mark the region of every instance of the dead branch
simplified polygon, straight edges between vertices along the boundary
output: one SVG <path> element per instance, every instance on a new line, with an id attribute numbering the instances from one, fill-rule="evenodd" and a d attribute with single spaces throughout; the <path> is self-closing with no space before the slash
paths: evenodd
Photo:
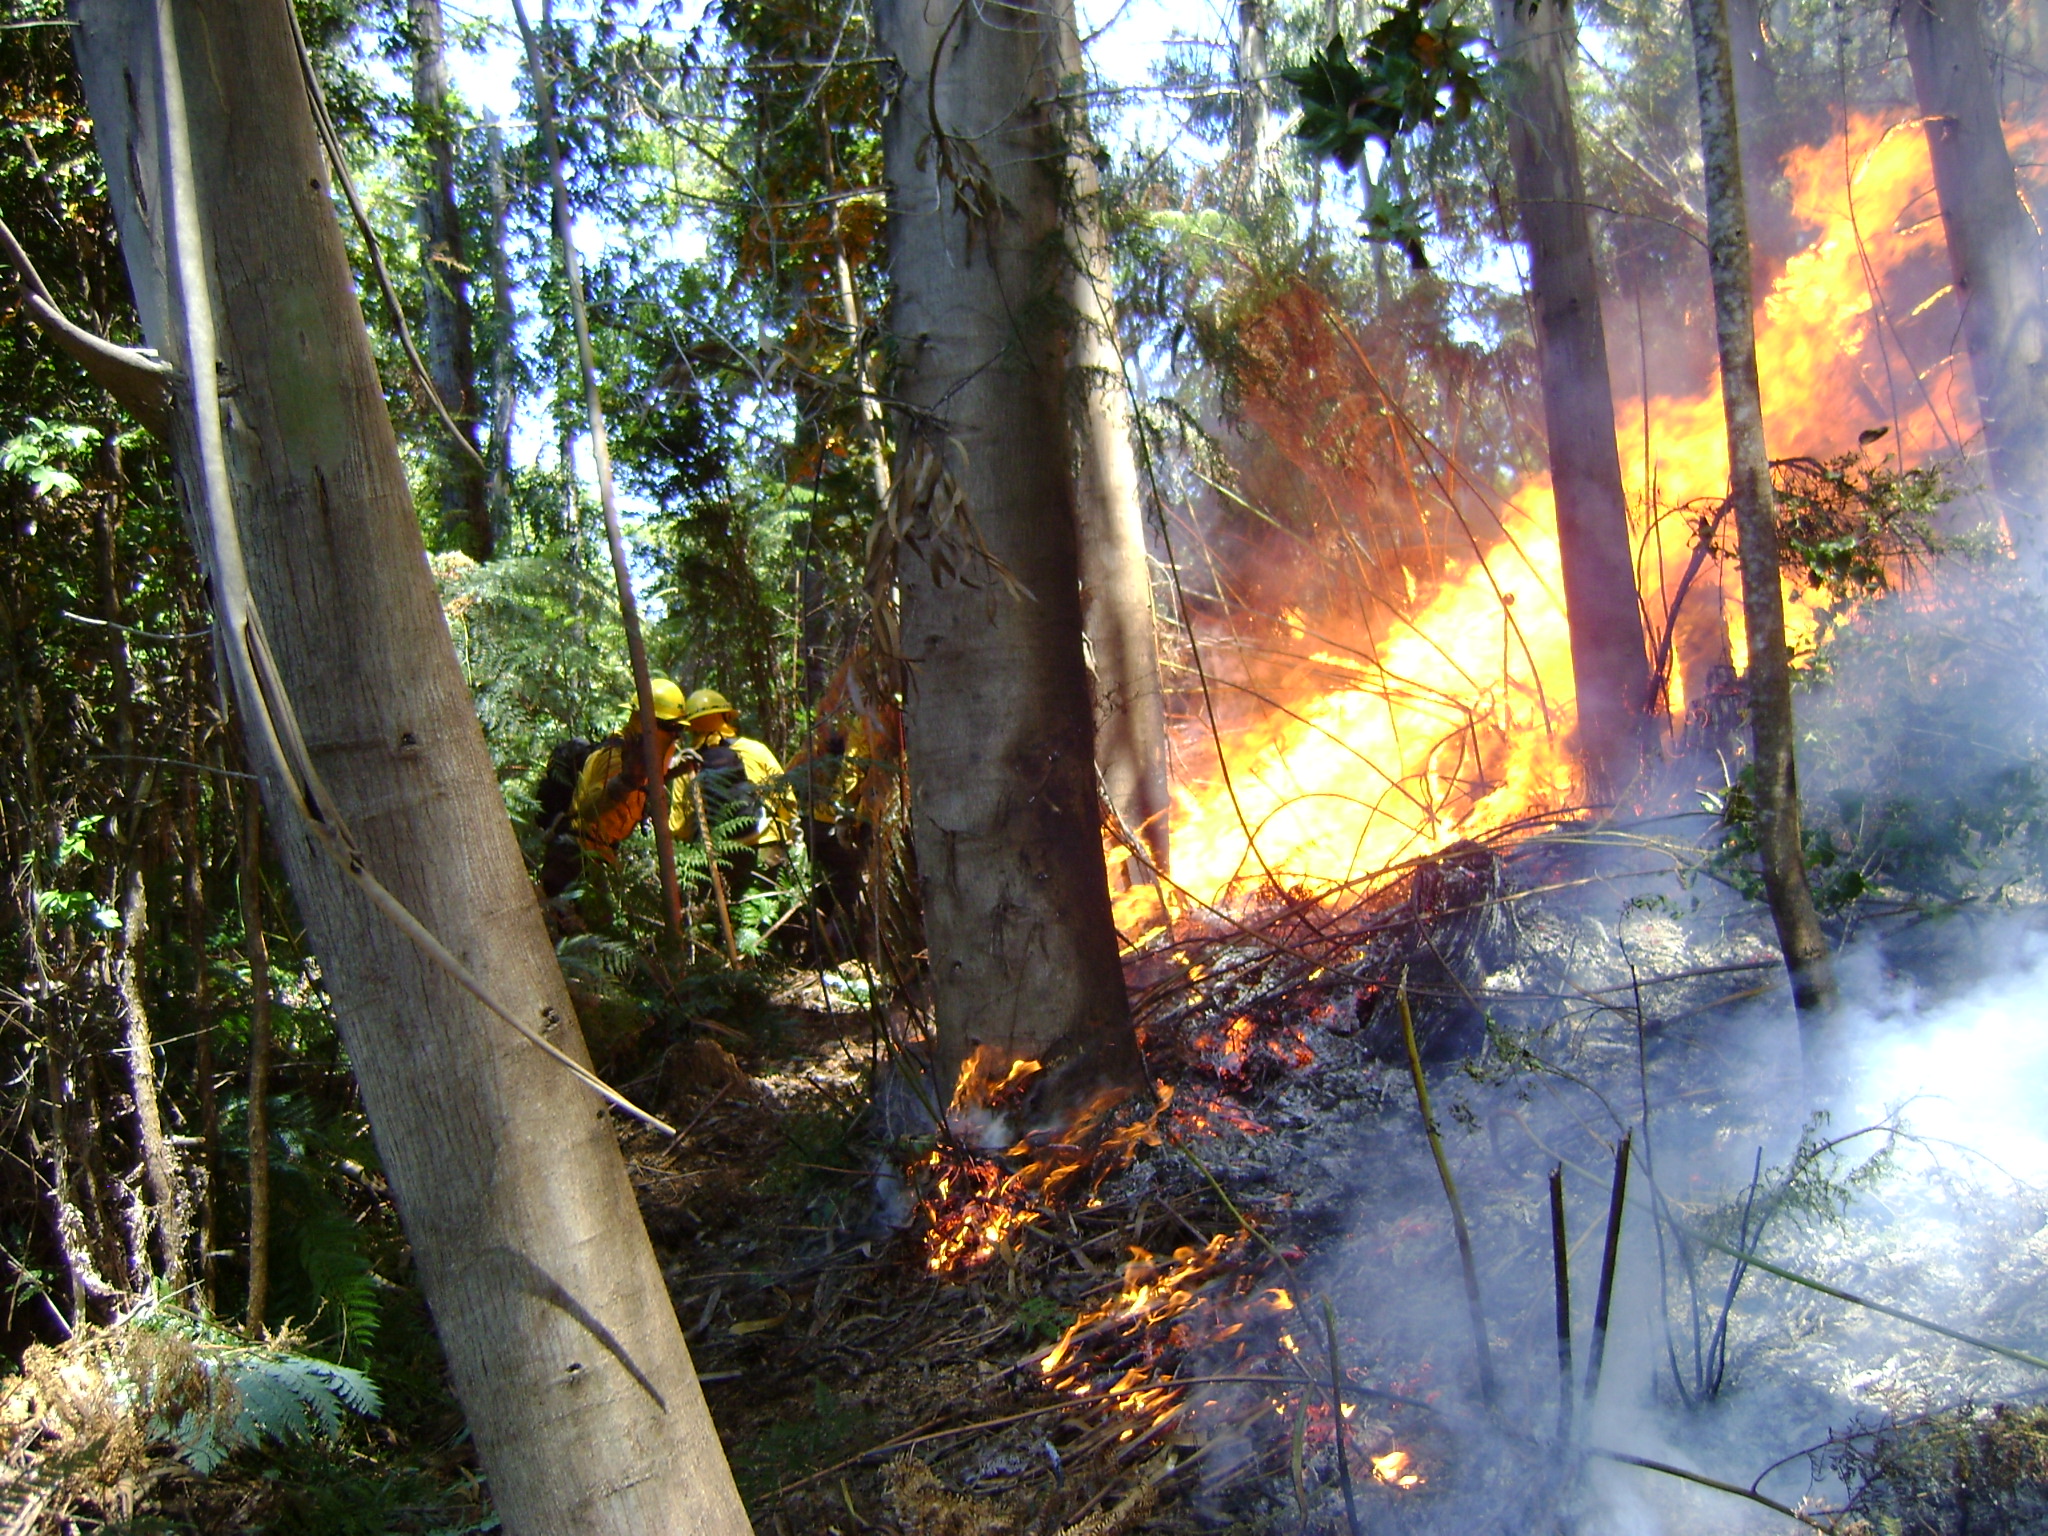
<path id="1" fill-rule="evenodd" d="M 29 257 L 5 222 L 0 220 L 0 250 L 19 277 L 25 309 L 58 348 L 73 359 L 151 433 L 161 439 L 167 437 L 171 406 L 169 380 L 173 370 L 153 354 L 109 341 L 71 321 L 56 302 Z"/>

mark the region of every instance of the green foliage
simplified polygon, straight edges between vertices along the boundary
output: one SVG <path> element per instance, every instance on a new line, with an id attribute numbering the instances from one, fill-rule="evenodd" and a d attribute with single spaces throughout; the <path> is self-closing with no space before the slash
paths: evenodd
<path id="1" fill-rule="evenodd" d="M 1301 114 L 1292 132 L 1315 158 L 1332 160 L 1347 172 L 1361 163 L 1368 144 L 1376 141 L 1392 155 L 1407 135 L 1443 123 L 1463 123 L 1486 97 L 1484 65 L 1465 51 L 1479 36 L 1456 21 L 1453 0 L 1402 0 L 1368 35 L 1360 59 L 1353 61 L 1339 32 L 1308 63 L 1281 70 L 1280 77 L 1298 92 Z M 1367 237 L 1401 248 L 1417 271 L 1428 267 L 1421 240 L 1426 231 L 1421 201 L 1380 178 L 1370 184 L 1365 215 Z"/>
<path id="2" fill-rule="evenodd" d="M 1845 880 L 1859 871 L 1871 887 L 1911 901 L 1935 904 L 2008 899 L 2048 876 L 2048 674 L 2039 655 L 2040 607 L 1999 564 L 1954 561 L 1920 591 L 1865 603 L 1855 623 L 1839 629 L 1820 651 L 1818 678 L 1801 701 L 1803 811 L 1812 830 L 1840 855 L 1822 874 Z"/>
<path id="3" fill-rule="evenodd" d="M 161 1304 L 138 1317 L 133 1325 L 188 1341 L 201 1369 L 216 1376 L 229 1388 L 232 1416 L 185 1412 L 168 1403 L 160 1413 L 151 1409 L 151 1421 L 180 1457 L 203 1476 L 235 1452 L 265 1444 L 339 1435 L 350 1418 L 376 1418 L 381 1410 L 381 1397 L 371 1378 L 359 1371 L 271 1344 L 253 1344 L 204 1316 Z"/>
<path id="4" fill-rule="evenodd" d="M 1333 159 L 1347 171 L 1357 165 L 1369 140 L 1390 148 L 1402 136 L 1443 118 L 1461 122 L 1485 96 L 1483 67 L 1464 51 L 1479 35 L 1455 22 L 1455 7 L 1444 0 L 1404 0 L 1368 35 L 1360 60 L 1351 60 L 1341 33 L 1332 36 L 1322 53 L 1306 64 L 1282 70 L 1279 75 L 1299 92 L 1302 115 L 1293 132 L 1315 156 Z"/>
<path id="5" fill-rule="evenodd" d="M 1702 792 L 1703 807 L 1718 817 L 1720 839 L 1708 862 L 1709 868 L 1748 900 L 1758 902 L 1766 899 L 1756 821 L 1754 764 L 1746 764 L 1723 792 Z M 1853 858 L 1854 849 L 1838 843 L 1834 830 L 1808 820 L 1802 820 L 1802 854 L 1816 906 L 1823 916 L 1835 916 L 1872 891 L 1869 867 Z"/>
<path id="6" fill-rule="evenodd" d="M 751 1504 L 785 1483 L 837 1460 L 857 1437 L 867 1416 L 859 1404 L 845 1400 L 820 1381 L 814 1383 L 810 1412 L 776 1421 L 736 1448 L 732 1466 L 742 1494 Z"/>
<path id="7" fill-rule="evenodd" d="M 1825 589 L 1834 600 L 1828 615 L 1831 627 L 1857 604 L 1889 594 L 1930 559 L 1945 552 L 1971 550 L 1970 543 L 1936 533 L 1935 520 L 1957 494 L 1952 468 L 1938 462 L 1901 470 L 1888 461 L 1872 462 L 1862 448 L 1826 460 L 1806 457 L 1775 461 L 1772 465 L 1782 562 L 1815 590 Z"/>
<path id="8" fill-rule="evenodd" d="M 1885 1422 L 1834 1437 L 1827 1448 L 1813 1457 L 1816 1470 L 1834 1474 L 1849 1489 L 1842 1530 L 1896 1536 L 2030 1536 L 2048 1526 L 2048 1407 L 1998 1404 L 1986 1411 L 1966 1402 L 1959 1407 Z"/>
<path id="9" fill-rule="evenodd" d="M 66 462 L 103 440 L 104 432 L 89 425 L 53 423 L 32 416 L 27 419 L 28 430 L 0 443 L 0 468 L 26 478 L 35 497 L 57 499 L 82 489 L 82 481 L 65 467 Z"/>
<path id="10" fill-rule="evenodd" d="M 1027 1296 L 1018 1305 L 1012 1320 L 1026 1349 L 1058 1339 L 1073 1322 L 1075 1314 L 1040 1293 Z"/>

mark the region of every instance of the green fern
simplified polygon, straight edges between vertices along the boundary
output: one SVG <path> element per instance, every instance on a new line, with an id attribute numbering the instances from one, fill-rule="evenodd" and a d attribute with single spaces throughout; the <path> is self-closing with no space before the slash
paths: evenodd
<path id="1" fill-rule="evenodd" d="M 325 1311 L 331 1311 L 338 1329 L 341 1353 L 367 1351 L 373 1344 L 381 1319 L 380 1283 L 373 1269 L 358 1224 L 337 1204 L 322 1202 L 300 1216 L 297 1226 L 297 1250 L 301 1268 Z"/>
<path id="2" fill-rule="evenodd" d="M 165 1445 L 199 1475 L 208 1475 L 233 1453 L 269 1442 L 337 1436 L 352 1418 L 378 1418 L 382 1404 L 376 1384 L 363 1372 L 297 1352 L 285 1340 L 254 1344 L 204 1315 L 158 1300 L 117 1326 L 83 1340 L 78 1347 L 153 1443 Z"/>

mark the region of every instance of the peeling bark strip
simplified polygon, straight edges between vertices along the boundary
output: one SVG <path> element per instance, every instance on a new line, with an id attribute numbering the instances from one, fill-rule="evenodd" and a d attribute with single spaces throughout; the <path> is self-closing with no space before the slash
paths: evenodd
<path id="1" fill-rule="evenodd" d="M 78 52 L 144 330 L 180 374 L 204 313 L 217 320 L 226 451 L 253 598 L 333 810 L 353 823 L 363 854 L 401 900 L 522 1015 L 554 1014 L 564 1050 L 584 1053 L 436 598 L 342 246 L 295 54 L 290 13 L 281 0 L 227 0 L 201 7 L 144 0 L 76 0 Z M 607 1122 L 581 1082 L 511 1031 L 387 917 L 296 819 L 283 819 L 279 851 L 324 976 L 456 1385 L 507 1531 L 524 1536 L 636 1536 L 649 1531 L 738 1536 L 747 1528 Z M 205 506 L 195 400 L 211 396 L 182 379 L 175 456 L 188 508 Z M 478 1257 L 495 1248 L 520 1254 L 578 1304 L 567 1310 Z M 189 98 L 190 180 L 176 180 L 172 111 L 174 70 Z M 183 245 L 203 209 L 204 260 L 175 283 L 167 240 Z M 264 762 L 265 792 L 274 811 L 294 804 L 274 762 Z M 635 1367 L 631 1372 L 588 1326 L 593 1318 Z M 244 723 L 263 718 L 264 699 L 243 696 Z M 158 53 L 175 26 L 176 57 Z"/>
<path id="2" fill-rule="evenodd" d="M 1802 1039 L 1811 1065 L 1820 1045 L 1823 1022 L 1838 1001 L 1831 952 L 1815 908 L 1804 865 L 1796 774 L 1791 679 L 1783 609 L 1774 496 L 1765 444 L 1753 321 L 1751 266 L 1725 0 L 1688 0 L 1700 106 L 1709 228 L 1709 250 L 1730 462 L 1730 496 L 1737 524 L 1748 654 L 1747 681 L 1752 732 L 1756 833 L 1766 890 L 1801 1024 Z"/>
<path id="3" fill-rule="evenodd" d="M 2041 501 L 2048 484 L 2048 304 L 2039 234 L 2019 194 L 2013 163 L 2002 129 L 1999 98 L 1986 55 L 1978 0 L 1903 0 L 1898 12 L 1929 147 L 1992 477 L 2015 549 L 2037 574 L 2048 557 L 2048 512 Z"/>
<path id="4" fill-rule="evenodd" d="M 1083 656 L 1062 314 L 1060 197 L 1068 169 L 1058 101 L 1063 38 L 1073 27 L 1065 0 L 1039 0 L 994 14 L 909 0 L 881 0 L 877 29 L 900 74 L 883 133 L 891 212 L 892 326 L 905 419 L 896 485 L 907 540 L 897 565 L 916 847 L 931 954 L 942 1090 L 976 1045 L 1045 1063 L 1043 1107 L 1053 1111 L 1103 1083 L 1143 1083 L 1116 953 L 1098 819 L 1089 686 Z M 988 556 L 943 570 L 963 531 L 947 488 L 957 493 Z M 951 474 L 912 474 L 912 467 L 933 455 Z M 934 509 L 949 522 L 934 538 Z"/>
<path id="5" fill-rule="evenodd" d="M 1530 286 L 1578 711 L 1578 745 L 1590 800 L 1605 804 L 1625 790 L 1640 768 L 1650 701 L 1650 672 L 1636 589 L 1626 501 L 1614 431 L 1615 411 L 1568 76 L 1577 34 L 1569 0 L 1494 0 L 1494 15 L 1520 224 L 1529 254 Z"/>

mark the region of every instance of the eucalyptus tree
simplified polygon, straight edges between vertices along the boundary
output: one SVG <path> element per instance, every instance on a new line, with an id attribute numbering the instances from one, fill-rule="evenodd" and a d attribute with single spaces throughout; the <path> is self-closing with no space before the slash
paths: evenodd
<path id="1" fill-rule="evenodd" d="M 883 136 L 890 201 L 891 330 L 900 413 L 894 507 L 876 537 L 895 549 L 914 829 L 944 1086 L 980 1048 L 1002 1059 L 1039 1061 L 1037 1104 L 1046 1111 L 1079 1102 L 1103 1084 L 1144 1082 L 1119 966 L 1097 820 L 1091 698 L 1083 654 L 1060 267 L 1062 198 L 1070 151 L 1060 97 L 1073 18 L 1064 0 L 1036 0 L 995 13 L 886 0 L 876 8 L 880 47 L 898 71 Z"/>
<path id="2" fill-rule="evenodd" d="M 1501 60 L 1499 95 L 1507 121 L 1518 217 L 1529 256 L 1529 288 L 1538 348 L 1553 495 L 1576 690 L 1578 746 L 1592 798 L 1610 802 L 1638 773 L 1652 708 L 1649 661 L 1635 585 L 1626 493 L 1622 481 L 1600 293 L 1570 88 L 1578 35 L 1570 0 L 1494 0 L 1495 46 Z"/>
<path id="3" fill-rule="evenodd" d="M 1746 686 L 1753 747 L 1750 782 L 1762 876 L 1810 1059 L 1816 1056 L 1839 995 L 1829 946 L 1806 874 L 1797 779 L 1790 654 L 1786 634 L 1774 492 L 1764 435 L 1753 312 L 1752 273 L 1733 68 L 1725 0 L 1688 0 L 1698 89 L 1716 334 L 1721 363 L 1732 506 L 1738 534 L 1747 652 Z"/>
<path id="4" fill-rule="evenodd" d="M 519 856 L 434 589 L 329 196 L 291 12 L 282 0 L 241 0 L 199 8 L 157 0 L 78 0 L 75 40 L 143 330 L 175 377 L 173 458 L 215 600 L 225 654 L 297 905 L 311 936 L 455 1383 L 506 1530 L 528 1534 L 748 1530 L 606 1118 L 584 1085 L 536 1044 L 549 1035 L 569 1063 L 582 1053 L 580 1033 Z M 366 868 L 446 949 L 437 961 L 362 879 Z M 346 860 L 329 852 L 352 826 Z"/>
<path id="5" fill-rule="evenodd" d="M 1979 0 L 1903 0 L 1898 12 L 1932 160 L 1940 208 L 1991 472 L 2014 545 L 2035 572 L 2048 552 L 2048 523 L 2041 500 L 2048 491 L 2048 296 L 2040 231 L 2020 195 L 1985 46 Z"/>
<path id="6" fill-rule="evenodd" d="M 1169 769 L 1150 562 L 1144 530 L 1145 493 L 1135 450 L 1133 406 L 1118 324 L 1095 143 L 1078 87 L 1086 80 L 1081 41 L 1069 15 L 1058 23 L 1067 157 L 1063 223 L 1066 237 L 1061 292 L 1070 316 L 1067 367 L 1082 616 L 1094 698 L 1094 758 L 1108 808 L 1143 849 L 1151 869 L 1136 859 L 1123 866 L 1130 878 L 1147 884 L 1170 864 Z"/>

